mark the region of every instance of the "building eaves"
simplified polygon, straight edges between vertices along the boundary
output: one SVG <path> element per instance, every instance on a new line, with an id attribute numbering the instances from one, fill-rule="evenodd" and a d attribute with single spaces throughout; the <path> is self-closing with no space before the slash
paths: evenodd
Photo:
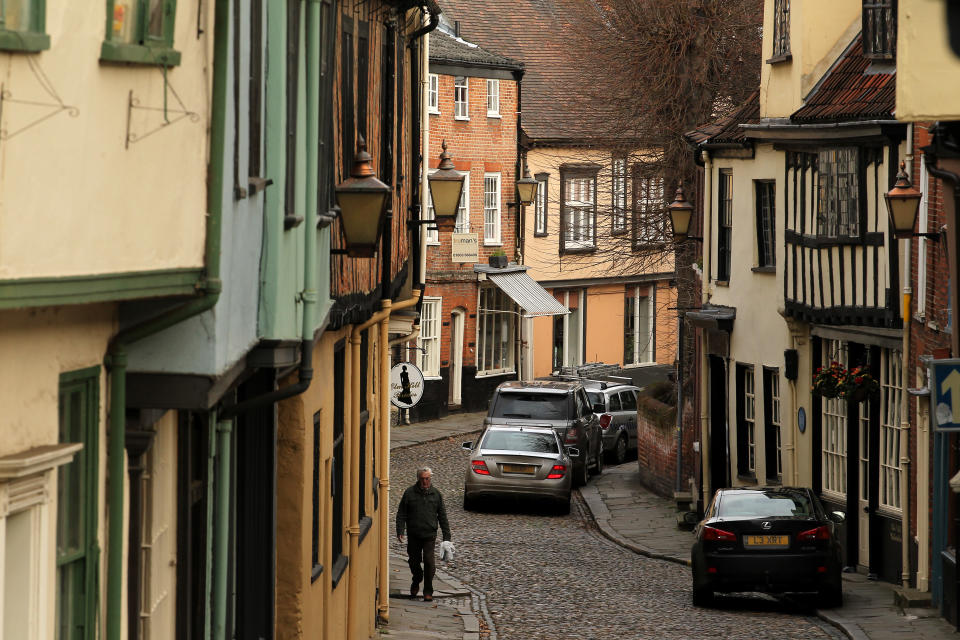
<path id="1" fill-rule="evenodd" d="M 738 144 L 749 144 L 742 125 L 754 124 L 760 121 L 759 89 L 749 96 L 745 102 L 732 113 L 711 123 L 705 124 L 683 135 L 689 144 L 700 146 Z"/>
<path id="2" fill-rule="evenodd" d="M 523 70 L 523 63 L 508 57 L 494 53 L 477 45 L 438 30 L 431 33 L 430 46 L 430 63 L 435 64 L 446 64 L 508 70 L 513 71 Z"/>

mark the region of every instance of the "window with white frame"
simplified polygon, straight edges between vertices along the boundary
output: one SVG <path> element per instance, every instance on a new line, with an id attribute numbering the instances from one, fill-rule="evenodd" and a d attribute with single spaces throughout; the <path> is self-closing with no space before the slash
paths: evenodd
<path id="1" fill-rule="evenodd" d="M 547 174 L 537 174 L 537 188 L 534 205 L 535 211 L 535 225 L 534 232 L 536 236 L 542 236 L 547 235 L 547 209 L 548 187 L 548 179 Z"/>
<path id="2" fill-rule="evenodd" d="M 578 173 L 562 175 L 563 201 L 563 250 L 591 248 L 595 247 L 596 179 L 596 173 L 588 176 Z"/>
<path id="3" fill-rule="evenodd" d="M 840 147 L 820 150 L 818 156 L 819 188 L 818 234 L 830 237 L 859 235 L 859 215 L 858 156 L 856 147 Z"/>
<path id="4" fill-rule="evenodd" d="M 661 243 L 665 241 L 664 217 L 665 213 L 664 186 L 662 176 L 655 174 L 648 165 L 635 165 L 633 179 L 633 202 L 634 247 L 638 248 Z"/>
<path id="5" fill-rule="evenodd" d="M 626 172 L 627 162 L 625 158 L 619 157 L 613 159 L 611 168 L 612 174 L 612 233 L 624 233 L 627 229 L 626 224 L 627 220 L 626 216 L 627 188 L 627 176 Z"/>
<path id="6" fill-rule="evenodd" d="M 468 84 L 468 79 L 463 76 L 456 76 L 454 82 L 454 113 L 455 119 L 459 119 L 464 120 L 469 119 L 469 107 Z"/>
<path id="7" fill-rule="evenodd" d="M 483 373 L 496 373 L 514 370 L 514 344 L 515 321 L 518 316 L 516 305 L 503 291 L 495 287 L 483 287 L 479 293 L 479 305 L 477 321 L 478 342 L 477 357 L 477 371 Z"/>
<path id="8" fill-rule="evenodd" d="M 653 305 L 645 288 L 641 294 L 641 287 L 631 285 L 626 288 L 624 311 L 624 365 L 632 365 L 649 363 L 653 362 L 653 344 L 654 332 Z"/>
<path id="9" fill-rule="evenodd" d="M 438 297 L 424 297 L 421 308 L 420 323 L 420 335 L 418 339 L 418 345 L 421 349 L 419 358 L 420 366 L 424 376 L 435 377 L 440 376 L 440 343 L 441 327 L 440 318 L 442 307 L 442 299 Z"/>
<path id="10" fill-rule="evenodd" d="M 501 244 L 500 179 L 500 173 L 486 173 L 484 177 L 484 244 Z"/>
<path id="11" fill-rule="evenodd" d="M 822 398 L 822 486 L 825 493 L 833 494 L 838 497 L 845 497 L 847 485 L 847 406 L 845 398 Z M 833 360 L 847 366 L 847 345 L 841 340 L 824 340 L 821 366 L 827 368 Z"/>
<path id="12" fill-rule="evenodd" d="M 918 284 L 916 301 L 917 307 L 917 314 L 920 319 L 925 319 L 927 290 L 927 238 L 920 236 L 918 240 L 917 280 Z M 919 187 L 921 194 L 921 199 L 918 217 L 919 232 L 928 232 L 929 222 L 929 214 L 928 197 L 929 193 L 928 176 L 925 154 L 921 154 Z"/>
<path id="13" fill-rule="evenodd" d="M 879 505 L 883 508 L 901 510 L 900 421 L 900 408 L 902 371 L 901 352 L 885 348 L 881 352 L 880 413 L 879 448 L 880 452 Z"/>
<path id="14" fill-rule="evenodd" d="M 499 80 L 495 79 L 486 79 L 487 97 L 487 117 L 500 117 L 499 107 L 500 105 L 499 96 Z"/>
<path id="15" fill-rule="evenodd" d="M 554 297 L 568 309 L 570 313 L 553 316 L 553 350 L 552 365 L 555 371 L 565 366 L 577 366 L 584 362 L 585 329 L 583 319 L 586 300 L 586 289 L 554 291 Z"/>
<path id="16" fill-rule="evenodd" d="M 429 74 L 428 78 L 428 97 L 427 104 L 429 113 L 440 113 L 439 108 L 439 78 L 438 74 Z"/>
<path id="17" fill-rule="evenodd" d="M 469 172 L 458 172 L 465 177 L 455 222 L 454 233 L 470 233 L 469 208 Z M 428 208 L 425 219 L 435 220 L 435 212 L 432 199 L 432 192 L 428 190 Z M 427 238 L 428 243 L 435 244 L 439 244 L 439 231 L 435 228 L 431 230 L 428 225 Z M 436 169 L 430 171 L 430 174 L 435 173 Z"/>
<path id="18" fill-rule="evenodd" d="M 774 370 L 769 377 L 770 385 L 770 415 L 769 420 L 774 442 L 773 449 L 775 453 L 775 459 L 772 465 L 776 478 L 781 478 L 783 473 L 782 456 L 781 406 L 780 398 L 779 371 Z M 768 468 L 768 477 L 773 477 Z"/>

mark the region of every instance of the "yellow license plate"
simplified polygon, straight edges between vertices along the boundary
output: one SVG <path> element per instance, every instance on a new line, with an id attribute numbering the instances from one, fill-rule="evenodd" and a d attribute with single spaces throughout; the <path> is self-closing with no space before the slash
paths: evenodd
<path id="1" fill-rule="evenodd" d="M 744 545 L 756 547 L 785 547 L 789 546 L 789 535 L 746 535 L 744 538 Z"/>
<path id="2" fill-rule="evenodd" d="M 534 474 L 536 469 L 534 465 L 508 464 L 503 464 L 501 469 L 505 472 L 510 473 L 531 474 Z"/>

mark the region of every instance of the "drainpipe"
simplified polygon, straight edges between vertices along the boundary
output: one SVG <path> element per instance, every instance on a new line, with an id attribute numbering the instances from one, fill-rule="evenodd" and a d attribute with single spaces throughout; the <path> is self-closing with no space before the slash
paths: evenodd
<path id="1" fill-rule="evenodd" d="M 230 521 L 230 461 L 233 424 L 232 420 L 219 420 L 217 424 L 216 461 L 217 476 L 216 481 L 216 516 L 214 524 L 214 535 L 212 564 L 213 574 L 213 596 L 212 609 L 213 625 L 212 636 L 213 640 L 226 640 L 227 601 L 228 597 L 227 589 Z"/>
<path id="2" fill-rule="evenodd" d="M 111 339 L 105 364 L 109 372 L 110 404 L 107 420 L 110 427 L 108 443 L 108 523 L 106 640 L 122 640 L 123 559 L 124 473 L 127 345 L 168 328 L 214 307 L 222 288 L 220 277 L 220 250 L 224 179 L 225 119 L 230 0 L 216 0 L 214 18 L 214 47 L 213 86 L 210 123 L 209 179 L 204 260 L 206 268 L 205 275 L 196 285 L 202 296 L 149 320 L 120 331 Z"/>
<path id="3" fill-rule="evenodd" d="M 420 195 L 419 200 L 421 212 L 428 211 L 429 185 L 428 180 L 428 160 L 430 153 L 430 144 L 429 115 L 426 108 L 420 108 L 420 120 L 422 169 L 420 179 Z M 421 92 L 421 105 L 427 106 L 428 102 L 429 76 L 429 36 L 423 38 L 421 53 Z M 416 228 L 420 231 L 419 244 L 420 249 L 419 260 L 419 275 L 418 282 L 421 290 L 425 289 L 427 252 L 427 234 L 420 225 Z"/>
<path id="4" fill-rule="evenodd" d="M 710 475 L 709 460 L 709 435 L 708 358 L 705 347 L 705 341 L 701 339 L 700 370 L 700 455 L 701 459 L 700 498 L 701 505 L 704 510 L 711 496 L 705 495 L 704 487 L 708 485 Z M 710 262 L 712 203 L 712 158 L 709 151 L 702 150 L 704 162 L 704 185 L 702 242 L 701 247 L 703 262 L 701 296 L 701 307 L 709 301 L 710 273 Z"/>
<path id="5" fill-rule="evenodd" d="M 909 559 L 910 542 L 911 538 L 910 529 L 909 493 L 910 477 L 909 439 L 910 435 L 909 409 L 910 397 L 908 391 L 909 385 L 907 380 L 910 369 L 909 351 L 912 316 L 911 312 L 912 280 L 911 266 L 912 239 L 907 238 L 902 244 L 907 248 L 903 253 L 903 303 L 902 308 L 903 336 L 901 376 L 900 437 L 900 465 L 903 476 L 900 486 L 903 531 L 901 536 L 902 548 L 901 582 L 904 587 L 909 587 L 910 570 Z M 908 123 L 907 128 L 905 161 L 908 174 L 912 174 L 914 124 Z"/>

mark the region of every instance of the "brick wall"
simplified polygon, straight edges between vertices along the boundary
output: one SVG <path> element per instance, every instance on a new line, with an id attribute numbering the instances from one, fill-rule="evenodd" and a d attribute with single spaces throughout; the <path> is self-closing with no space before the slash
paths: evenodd
<path id="1" fill-rule="evenodd" d="M 674 420 L 660 424 L 638 411 L 637 432 L 638 450 L 637 455 L 640 480 L 643 485 L 658 495 L 672 499 L 676 487 L 677 449 L 675 414 L 670 413 Z M 686 491 L 689 487 L 689 478 L 693 476 L 697 462 L 693 448 L 693 442 L 700 439 L 693 404 L 687 403 L 684 409 L 683 422 L 683 431 L 682 490 Z M 641 398 L 642 402 L 661 404 L 651 398 Z"/>

